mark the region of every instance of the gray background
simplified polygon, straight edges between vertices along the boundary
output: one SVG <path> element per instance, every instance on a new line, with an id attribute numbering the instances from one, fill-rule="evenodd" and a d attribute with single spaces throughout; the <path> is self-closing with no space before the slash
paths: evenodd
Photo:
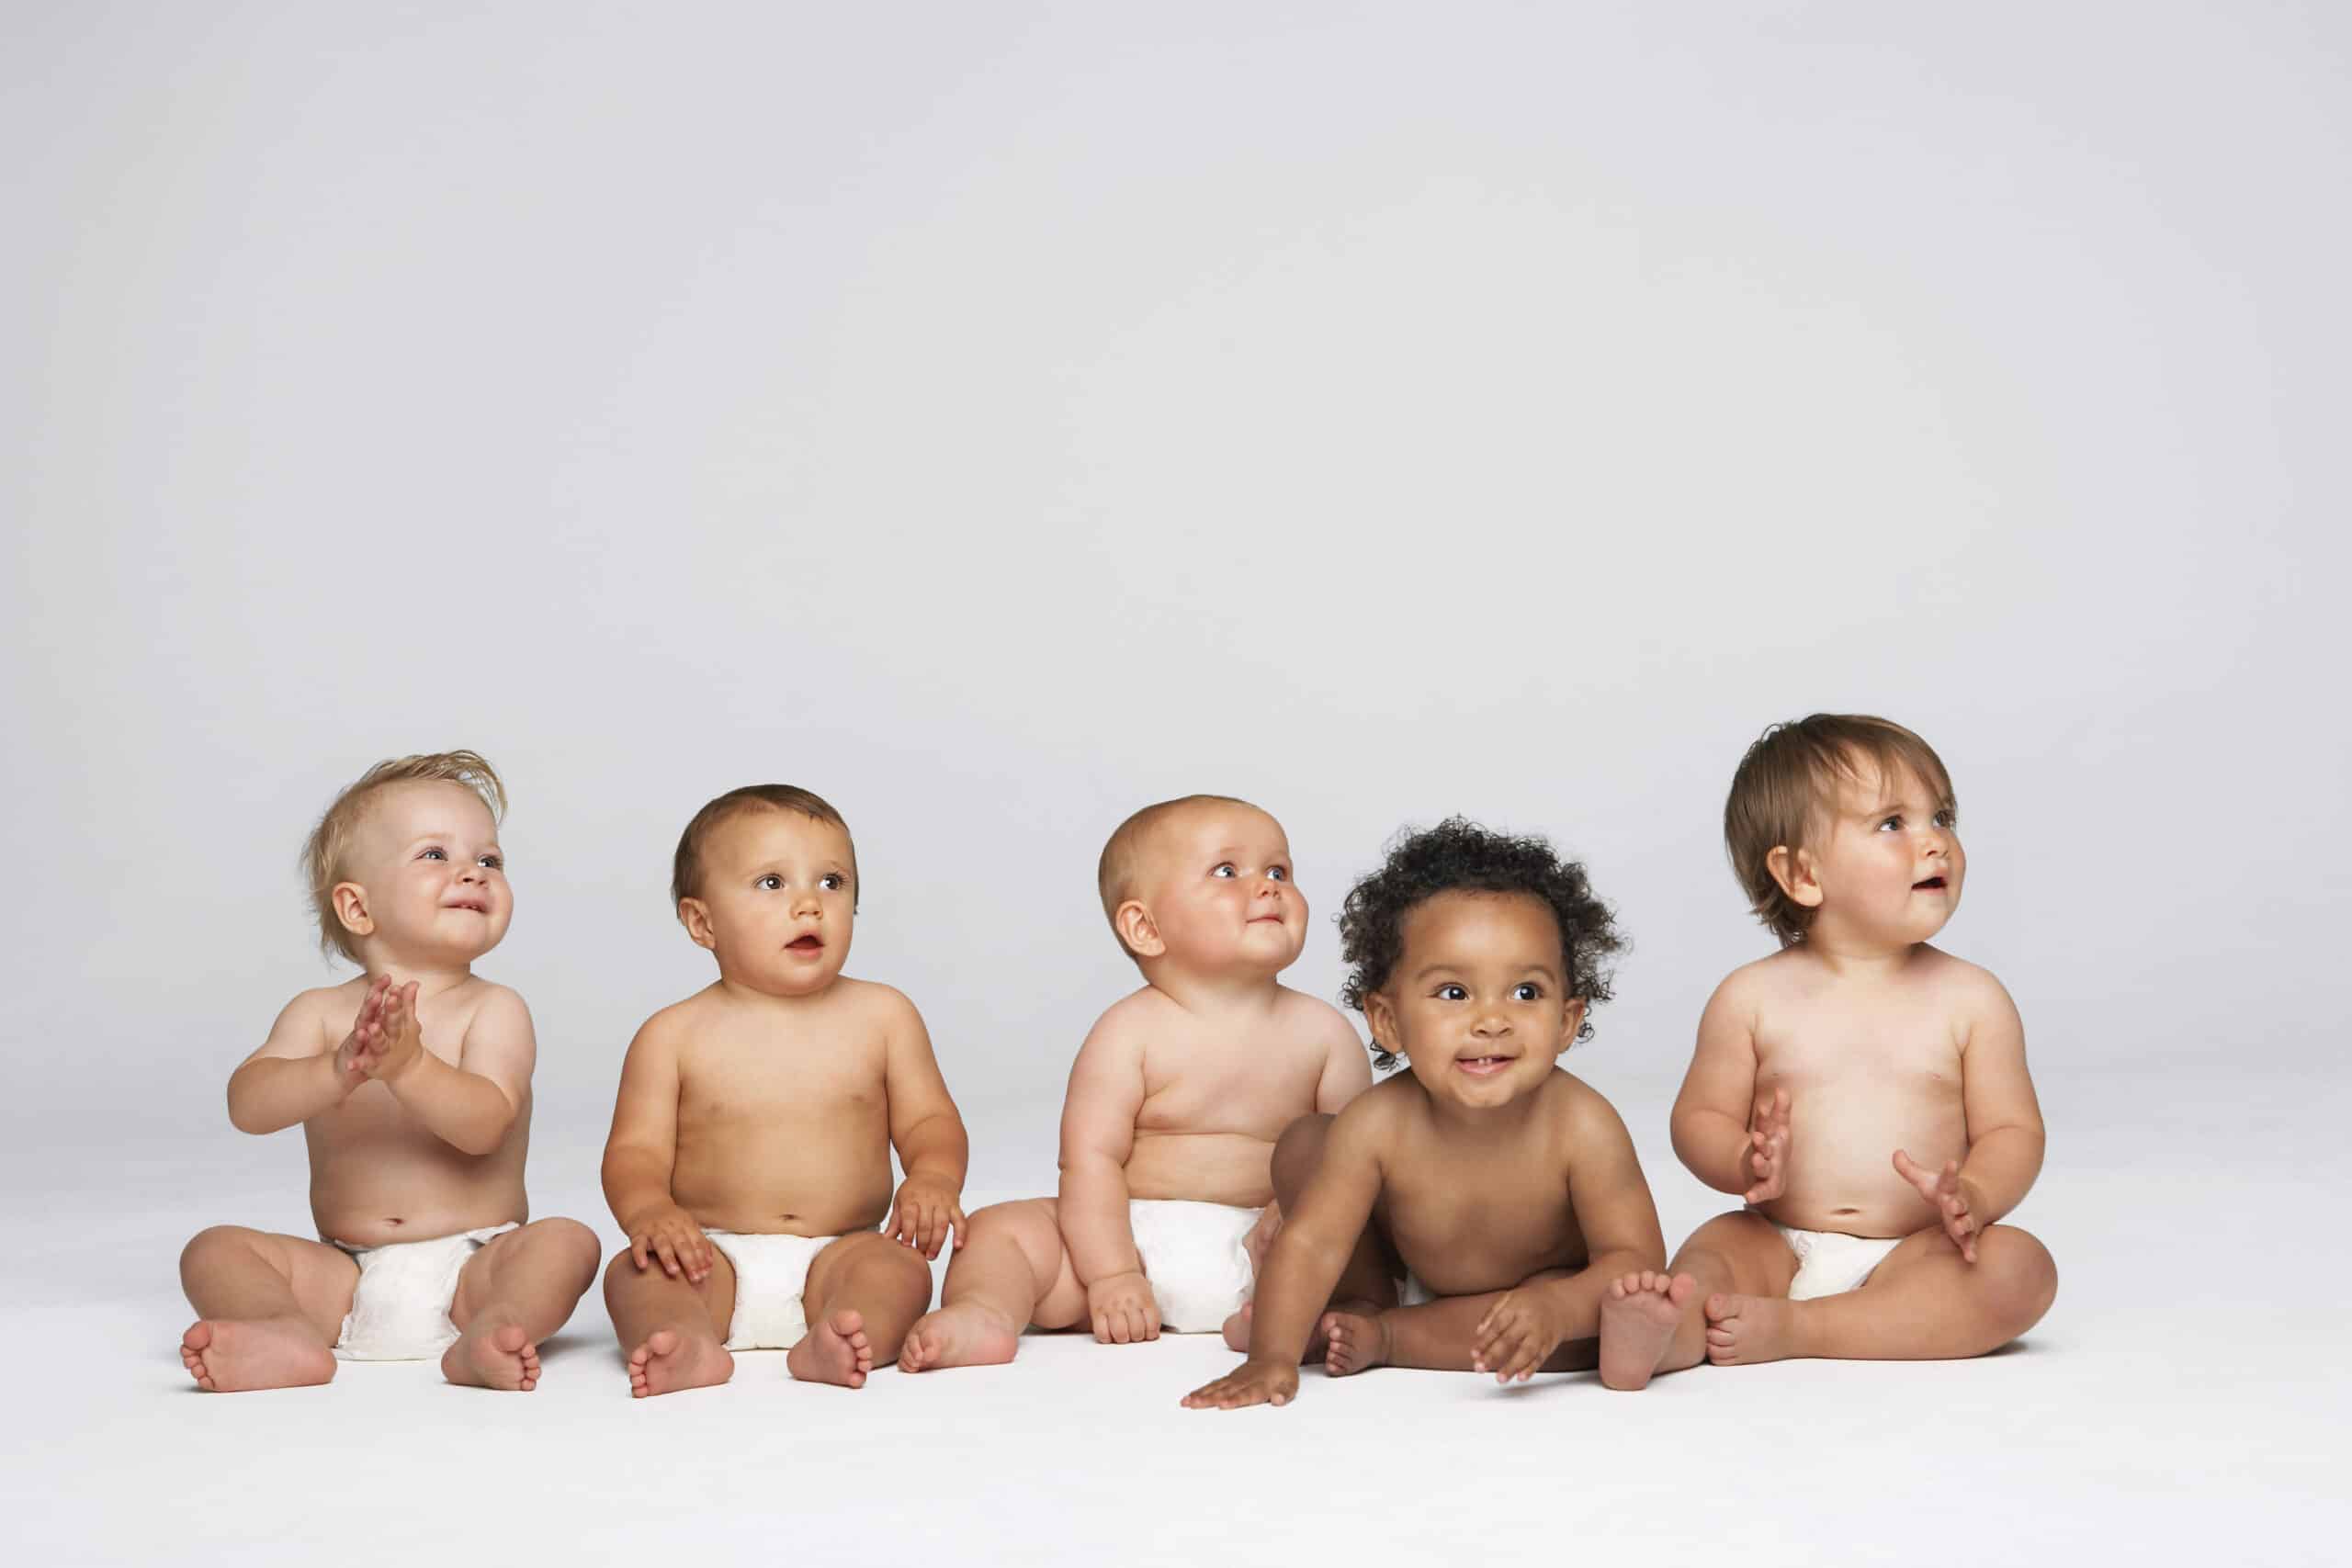
<path id="1" fill-rule="evenodd" d="M 1292 984 L 1329 998 L 1340 976 L 1329 915 L 1396 828 L 1455 812 L 1550 835 L 1585 858 L 1636 942 L 1578 1067 L 1634 1123 L 1670 1234 L 1720 1206 L 1672 1163 L 1663 1121 L 1702 1001 L 1724 971 L 1768 950 L 1723 864 L 1717 814 L 1732 764 L 1762 724 L 1819 707 L 1886 712 L 1926 733 L 1955 772 L 1973 876 L 1946 945 L 1995 969 L 2018 998 L 2052 1126 L 2052 1168 L 2028 1208 L 2069 1280 L 2038 1343 L 2081 1354 L 1939 1372 L 2120 1423 L 2099 1441 L 2158 1441 L 2086 1368 L 2119 1332 L 2137 1350 L 2313 1333 L 2301 1231 L 2342 1150 L 2347 750 L 2341 723 L 2352 25 L 2328 6 L 7 6 L 1 12 L 0 507 L 10 531 L 0 616 L 9 732 L 6 1169 L 20 1230 L 63 1238 L 10 1258 L 7 1294 L 120 1397 L 94 1416 L 65 1373 L 49 1390 L 79 1427 L 139 1432 L 167 1495 L 184 1421 L 264 1423 L 215 1441 L 294 1453 L 303 1442 L 243 1409 L 359 1410 L 358 1377 L 303 1403 L 170 1400 L 176 1241 L 212 1220 L 303 1228 L 300 1141 L 230 1131 L 220 1085 L 289 993 L 324 980 L 291 863 L 306 827 L 341 783 L 388 753 L 473 745 L 505 773 L 516 921 L 481 971 L 521 990 L 539 1021 L 537 1206 L 609 1226 L 594 1173 L 621 1050 L 639 1020 L 710 976 L 665 907 L 668 853 L 696 804 L 754 779 L 815 787 L 849 815 L 867 886 L 851 969 L 915 998 L 974 1134 L 976 1197 L 1046 1189 L 1066 1066 L 1089 1021 L 1134 980 L 1092 899 L 1101 839 L 1136 805 L 1199 788 L 1259 799 L 1285 822 L 1317 920 Z M 102 1484 L 49 1425 L 11 1436 L 30 1495 Z M 1686 1413 L 1739 1383 L 1770 1406 L 1860 1372 L 1813 1368 L 1678 1381 Z M 548 1379 L 610 1401 L 603 1314 L 591 1300 Z M 2234 1502 L 2154 1532 L 2176 1548 L 2296 1493 L 2273 1463 Z M 2198 1433 L 2275 1426 L 2299 1382 L 2196 1417 Z M 1217 1358 L 1193 1344 L 1136 1394 L 1157 1410 Z M 1852 1410 L 1940 1408 L 1923 1385 L 1861 1381 Z M 2205 1279 L 2222 1237 L 2230 1269 L 2290 1269 L 2277 1288 Z M 1153 1463 L 1226 1463 L 1190 1427 Z M 1035 1410 L 1044 1382 L 972 1382 Z M 257 1551 L 232 1509 L 206 1540 Z M 1634 1515 L 1573 1528 L 1644 1542 Z"/>

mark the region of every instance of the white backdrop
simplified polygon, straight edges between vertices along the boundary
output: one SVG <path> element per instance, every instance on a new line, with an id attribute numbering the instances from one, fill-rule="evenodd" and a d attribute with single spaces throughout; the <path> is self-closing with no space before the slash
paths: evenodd
<path id="1" fill-rule="evenodd" d="M 2333 1055 L 2345 1021 L 2342 687 L 2347 220 L 2346 21 L 2332 7 L 2014 6 L 1415 7 L 310 6 L 8 7 L 0 122 L 13 238 L 0 251 L 0 503 L 8 518 L 7 1047 L 32 1069 L 19 1120 L 233 1146 L 220 1085 L 288 993 L 322 979 L 291 861 L 311 819 L 342 782 L 384 754 L 468 745 L 511 781 L 514 932 L 484 965 L 536 1010 L 545 1157 L 593 1159 L 622 1047 L 639 1020 L 709 976 L 664 905 L 669 850 L 698 802 L 754 779 L 815 787 L 849 815 L 868 883 L 851 971 L 899 985 L 923 1008 L 977 1137 L 976 1186 L 1046 1181 L 1062 1075 L 1088 1021 L 1131 982 L 1090 886 L 1101 839 L 1134 806 L 1196 788 L 1260 799 L 1286 823 L 1317 919 L 1295 985 L 1333 994 L 1339 897 L 1396 828 L 1452 812 L 1552 834 L 1584 856 L 1637 944 L 1580 1066 L 1641 1124 L 1660 1126 L 1701 1001 L 1724 971 L 1767 950 L 1723 863 L 1717 814 L 1732 765 L 1760 726 L 1816 708 L 1883 711 L 1925 732 L 1956 773 L 1973 875 L 1948 944 L 2006 977 L 2044 1069 Z"/>

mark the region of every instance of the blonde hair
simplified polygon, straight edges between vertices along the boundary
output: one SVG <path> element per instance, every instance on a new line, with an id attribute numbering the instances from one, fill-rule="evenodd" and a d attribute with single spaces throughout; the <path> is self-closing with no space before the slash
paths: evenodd
<path id="1" fill-rule="evenodd" d="M 1799 720 L 1771 725 L 1748 750 L 1735 774 L 1724 809 L 1725 845 L 1731 863 L 1757 917 L 1786 948 L 1802 941 L 1815 911 L 1789 898 L 1772 874 L 1769 859 L 1773 849 L 1786 847 L 1792 858 L 1836 812 L 1840 784 L 1860 778 L 1860 763 L 1871 763 L 1883 781 L 1909 771 L 1937 795 L 1939 807 L 1957 811 L 1949 773 L 1933 749 L 1914 731 L 1874 716 L 1815 714 Z"/>
<path id="2" fill-rule="evenodd" d="M 1098 891 L 1105 916 L 1117 936 L 1116 911 L 1134 893 L 1149 837 L 1158 827 L 1188 807 L 1206 804 L 1230 804 L 1261 811 L 1253 803 L 1220 795 L 1196 794 L 1152 804 L 1130 815 L 1108 838 L 1098 863 Z M 1128 952 L 1125 937 L 1119 938 L 1122 952 Z"/>
<path id="3" fill-rule="evenodd" d="M 671 894 L 673 908 L 687 897 L 698 897 L 703 847 L 711 834 L 728 821 L 748 810 L 763 807 L 796 811 L 817 821 L 838 827 L 850 841 L 850 871 L 854 911 L 862 894 L 862 878 L 858 872 L 853 834 L 841 813 L 815 793 L 795 786 L 770 784 L 738 787 L 713 799 L 701 807 L 684 829 L 674 852 Z"/>
<path id="4" fill-rule="evenodd" d="M 333 890 L 342 881 L 347 850 L 372 795 L 390 784 L 416 781 L 450 782 L 469 788 L 489 808 L 494 823 L 502 819 L 507 804 L 504 787 L 494 769 L 476 751 L 462 750 L 393 758 L 378 762 L 337 795 L 305 841 L 300 860 L 311 908 L 319 923 L 321 948 L 362 964 L 356 939 L 345 929 L 334 908 Z"/>

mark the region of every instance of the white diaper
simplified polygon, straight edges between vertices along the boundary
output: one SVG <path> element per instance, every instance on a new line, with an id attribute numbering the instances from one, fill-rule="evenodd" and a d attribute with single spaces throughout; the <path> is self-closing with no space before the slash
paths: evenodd
<path id="1" fill-rule="evenodd" d="M 706 1237 L 728 1259 L 736 1275 L 736 1293 L 725 1347 L 729 1350 L 790 1348 L 808 1334 L 803 1297 L 808 1273 L 818 1254 L 837 1238 L 707 1230 Z"/>
<path id="2" fill-rule="evenodd" d="M 515 1222 L 435 1238 L 364 1249 L 334 1243 L 355 1258 L 359 1270 L 350 1310 L 344 1319 L 333 1354 L 345 1360 L 392 1360 L 435 1359 L 460 1337 L 449 1315 L 460 1274 L 467 1262 L 488 1242 L 518 1227 Z"/>
<path id="3" fill-rule="evenodd" d="M 1860 1237 L 1836 1232 L 1799 1230 L 1775 1223 L 1775 1228 L 1798 1259 L 1798 1269 L 1790 1285 L 1788 1300 L 1802 1301 L 1842 1293 L 1860 1287 L 1903 1238 Z"/>
<path id="4" fill-rule="evenodd" d="M 1230 1314 L 1250 1299 L 1255 1280 L 1245 1244 L 1262 1210 L 1190 1201 L 1132 1200 L 1128 1210 L 1134 1240 L 1155 1296 L 1164 1332 L 1217 1332 Z"/>

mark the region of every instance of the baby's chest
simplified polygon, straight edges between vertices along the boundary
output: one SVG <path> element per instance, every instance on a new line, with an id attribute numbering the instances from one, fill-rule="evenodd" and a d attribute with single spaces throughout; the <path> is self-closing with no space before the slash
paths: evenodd
<path id="1" fill-rule="evenodd" d="M 876 1047 L 842 1050 L 777 1049 L 696 1053 L 681 1061 L 677 1112 L 682 1125 L 784 1119 L 806 1121 L 842 1118 L 853 1121 L 888 1110 L 883 1053 Z"/>
<path id="2" fill-rule="evenodd" d="M 1789 1008 L 1760 1016 L 1756 1034 L 1758 1089 L 1785 1087 L 1792 1090 L 1862 1086 L 1958 1087 L 1961 1074 L 1961 1055 L 1956 1022 L 1939 1010 L 1885 1008 L 1850 1010 L 1816 1006 Z"/>
<path id="3" fill-rule="evenodd" d="M 1242 1131 L 1274 1138 L 1290 1121 L 1313 1110 L 1320 1063 L 1305 1061 L 1300 1052 L 1252 1054 L 1219 1051 L 1215 1053 L 1163 1053 L 1147 1062 L 1145 1100 L 1137 1114 L 1137 1127 L 1159 1131 L 1219 1130 Z"/>

